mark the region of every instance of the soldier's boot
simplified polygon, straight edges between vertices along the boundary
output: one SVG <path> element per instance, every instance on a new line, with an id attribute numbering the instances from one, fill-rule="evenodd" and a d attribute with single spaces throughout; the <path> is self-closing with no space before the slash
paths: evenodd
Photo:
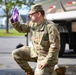
<path id="1" fill-rule="evenodd" d="M 32 70 L 28 70 L 24 71 L 26 72 L 26 75 L 34 75 L 34 71 L 31 69 Z"/>
<path id="2" fill-rule="evenodd" d="M 55 69 L 56 75 L 65 75 L 66 69 L 66 67 L 60 66 L 62 67 L 57 67 L 59 68 Z"/>

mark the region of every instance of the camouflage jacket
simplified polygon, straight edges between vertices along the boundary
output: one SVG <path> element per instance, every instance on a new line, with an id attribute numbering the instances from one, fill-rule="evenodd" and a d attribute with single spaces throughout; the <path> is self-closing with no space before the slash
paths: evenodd
<path id="1" fill-rule="evenodd" d="M 11 24 L 17 31 L 25 33 L 26 32 L 30 32 L 31 33 L 31 37 L 34 48 L 33 50 L 35 50 L 36 53 L 36 54 L 35 55 L 34 51 L 32 55 L 34 56 L 32 57 L 36 57 L 36 55 L 37 53 L 38 58 L 39 56 L 41 61 L 41 59 L 44 58 L 45 61 L 50 64 L 50 60 L 52 62 L 56 62 L 57 64 L 58 59 L 58 55 L 60 48 L 60 35 L 58 30 L 55 24 L 52 22 L 49 23 L 45 18 L 43 22 L 43 23 L 39 25 L 37 23 L 30 21 L 26 23 L 22 24 L 19 23 L 21 22 L 12 23 L 11 21 Z M 40 57 L 42 56 L 42 58 Z"/>

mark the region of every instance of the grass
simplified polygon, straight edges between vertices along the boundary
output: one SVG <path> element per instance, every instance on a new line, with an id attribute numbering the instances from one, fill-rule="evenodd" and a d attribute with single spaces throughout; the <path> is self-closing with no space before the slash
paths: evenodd
<path id="1" fill-rule="evenodd" d="M 24 36 L 26 34 L 24 33 L 20 33 L 14 29 L 9 29 L 9 33 L 6 33 L 6 29 L 0 29 L 0 37 L 11 36 Z"/>

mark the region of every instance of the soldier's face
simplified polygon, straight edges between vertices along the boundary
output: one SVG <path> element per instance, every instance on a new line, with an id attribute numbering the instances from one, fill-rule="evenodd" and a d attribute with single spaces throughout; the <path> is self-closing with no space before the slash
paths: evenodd
<path id="1" fill-rule="evenodd" d="M 38 13 L 35 12 L 35 13 L 30 14 L 30 17 L 33 22 L 37 22 L 38 20 Z"/>

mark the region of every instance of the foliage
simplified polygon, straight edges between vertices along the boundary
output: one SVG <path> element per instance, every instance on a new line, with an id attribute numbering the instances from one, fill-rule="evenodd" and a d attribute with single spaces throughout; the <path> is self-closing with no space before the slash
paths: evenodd
<path id="1" fill-rule="evenodd" d="M 25 6 L 26 4 L 30 6 L 30 5 L 34 4 L 33 1 L 35 0 L 29 0 L 28 4 L 26 1 L 27 0 L 0 0 L 0 5 L 1 9 L 3 5 L 5 8 L 3 8 L 3 9 L 6 14 L 7 19 L 6 20 L 6 33 L 9 33 L 8 25 L 9 23 L 8 24 L 9 21 L 10 16 L 11 18 L 12 11 L 16 6 L 19 7 L 20 7 L 24 4 Z"/>

